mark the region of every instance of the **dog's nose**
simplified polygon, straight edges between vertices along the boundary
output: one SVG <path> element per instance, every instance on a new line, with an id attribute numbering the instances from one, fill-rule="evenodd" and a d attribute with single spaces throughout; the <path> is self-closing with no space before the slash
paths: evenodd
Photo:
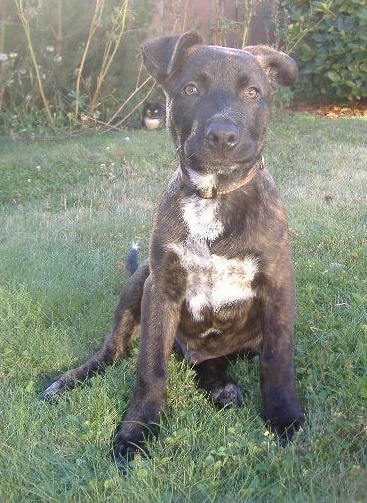
<path id="1" fill-rule="evenodd" d="M 217 119 L 211 121 L 206 131 L 206 139 L 210 147 L 216 149 L 229 149 L 234 148 L 238 144 L 239 140 L 239 130 L 234 122 L 230 120 L 226 119 Z"/>

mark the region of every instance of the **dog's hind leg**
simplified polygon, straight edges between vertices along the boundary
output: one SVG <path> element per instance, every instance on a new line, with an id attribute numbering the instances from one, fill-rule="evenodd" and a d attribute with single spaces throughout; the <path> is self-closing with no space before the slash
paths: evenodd
<path id="1" fill-rule="evenodd" d="M 49 400 L 60 397 L 64 392 L 98 373 L 103 373 L 105 368 L 113 363 L 125 354 L 135 330 L 140 325 L 141 307 L 141 301 L 145 282 L 149 274 L 149 266 L 148 262 L 144 262 L 129 280 L 121 293 L 120 300 L 115 313 L 114 327 L 111 333 L 106 339 L 101 349 L 95 353 L 92 357 L 79 367 L 70 370 L 56 378 L 51 385 L 47 387 L 42 396 L 47 400 Z"/>
<path id="2" fill-rule="evenodd" d="M 228 366 L 229 362 L 227 357 L 219 357 L 214 359 L 206 360 L 194 366 L 197 376 L 199 386 L 208 392 L 210 397 L 217 406 L 222 407 L 230 405 L 240 406 L 243 401 L 243 396 L 242 389 L 237 385 L 232 382 L 228 374 Z"/>

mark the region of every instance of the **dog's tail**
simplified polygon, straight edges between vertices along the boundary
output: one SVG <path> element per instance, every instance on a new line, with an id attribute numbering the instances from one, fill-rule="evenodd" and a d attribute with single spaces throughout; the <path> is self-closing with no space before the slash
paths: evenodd
<path id="1" fill-rule="evenodd" d="M 136 242 L 131 242 L 131 247 L 128 254 L 126 258 L 126 268 L 130 275 L 133 275 L 138 268 L 139 264 L 138 260 L 138 256 L 139 244 Z"/>

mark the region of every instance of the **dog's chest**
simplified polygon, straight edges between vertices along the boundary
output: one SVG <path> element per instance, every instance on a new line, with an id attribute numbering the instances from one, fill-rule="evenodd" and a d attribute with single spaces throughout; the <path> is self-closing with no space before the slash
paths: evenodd
<path id="1" fill-rule="evenodd" d="M 178 255 L 181 264 L 187 273 L 187 283 L 185 300 L 188 309 L 195 321 L 201 321 L 203 317 L 203 310 L 208 309 L 215 313 L 223 307 L 252 298 L 255 294 L 252 287 L 252 282 L 258 270 L 257 258 L 248 255 L 243 259 L 227 258 L 211 252 L 210 244 L 223 233 L 224 227 L 218 213 L 218 201 L 201 199 L 194 196 L 185 203 L 183 210 L 183 218 L 187 227 L 188 233 L 186 241 L 180 244 L 171 244 L 169 248 Z"/>

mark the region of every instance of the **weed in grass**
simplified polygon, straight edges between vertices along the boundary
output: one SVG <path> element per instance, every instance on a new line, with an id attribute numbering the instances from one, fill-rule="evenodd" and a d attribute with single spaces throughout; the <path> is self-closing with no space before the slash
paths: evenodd
<path id="1" fill-rule="evenodd" d="M 142 258 L 147 255 L 151 215 L 157 199 L 176 163 L 165 131 L 143 131 L 87 137 L 59 142 L 1 144 L 0 183 L 0 407 L 3 413 L 0 428 L 0 494 L 3 501 L 77 502 L 232 502 L 362 502 L 367 500 L 367 317 L 366 300 L 367 226 L 366 121 L 361 119 L 318 120 L 310 116 L 289 116 L 286 121 L 277 119 L 270 128 L 266 162 L 276 178 L 287 208 L 293 241 L 297 288 L 296 365 L 298 389 L 309 416 L 305 430 L 287 449 L 280 448 L 259 417 L 261 395 L 258 382 L 258 359 L 232 364 L 233 377 L 246 389 L 244 407 L 216 411 L 195 384 L 191 367 L 171 356 L 168 404 L 159 440 L 150 443 L 151 460 L 137 459 L 126 477 L 121 477 L 109 457 L 111 436 L 127 409 L 134 384 L 138 340 L 133 345 L 129 356 L 86 385 L 75 389 L 56 405 L 41 402 L 39 393 L 56 374 L 82 361 L 98 347 L 111 324 L 120 286 L 127 278 L 123 261 L 131 241 L 139 240 Z"/>

